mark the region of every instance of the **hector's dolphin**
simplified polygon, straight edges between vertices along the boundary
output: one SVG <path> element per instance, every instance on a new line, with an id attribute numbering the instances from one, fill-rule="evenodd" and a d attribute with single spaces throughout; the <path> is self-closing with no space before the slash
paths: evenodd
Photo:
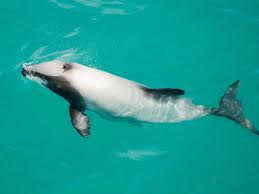
<path id="1" fill-rule="evenodd" d="M 22 74 L 28 78 L 36 81 L 66 99 L 70 104 L 69 110 L 72 124 L 81 136 L 85 137 L 90 135 L 90 121 L 86 114 L 87 110 L 103 113 L 116 117 L 132 119 L 144 122 L 154 123 L 175 122 L 180 122 L 186 120 L 190 120 L 208 115 L 224 116 L 238 123 L 248 129 L 252 132 L 259 135 L 259 133 L 249 120 L 244 117 L 241 104 L 235 97 L 237 91 L 241 82 L 237 81 L 230 85 L 227 91 L 221 99 L 218 107 L 212 108 L 206 108 L 200 105 L 194 105 L 191 100 L 183 97 L 184 91 L 180 89 L 167 88 L 155 89 L 140 84 L 97 69 L 75 63 L 58 61 L 55 60 L 34 65 L 27 66 L 22 69 Z"/>

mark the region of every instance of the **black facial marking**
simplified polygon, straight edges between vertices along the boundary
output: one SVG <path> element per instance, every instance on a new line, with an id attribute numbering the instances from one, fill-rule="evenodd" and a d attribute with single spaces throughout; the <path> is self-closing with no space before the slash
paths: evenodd
<path id="1" fill-rule="evenodd" d="M 84 100 L 80 93 L 72 86 L 68 80 L 67 80 L 62 76 L 56 76 L 54 77 L 49 77 L 47 81 L 46 87 L 47 87 L 51 90 L 65 99 L 74 107 L 81 111 L 85 109 L 86 107 Z"/>
<path id="2" fill-rule="evenodd" d="M 37 77 L 43 80 L 44 85 L 51 90 L 65 99 L 69 102 L 72 106 L 81 111 L 85 110 L 86 106 L 84 102 L 84 100 L 80 93 L 76 90 L 64 76 L 50 76 L 46 75 L 36 72 L 30 72 L 31 76 Z"/>
<path id="3" fill-rule="evenodd" d="M 26 77 L 26 70 L 23 68 L 21 72 L 24 77 Z"/>

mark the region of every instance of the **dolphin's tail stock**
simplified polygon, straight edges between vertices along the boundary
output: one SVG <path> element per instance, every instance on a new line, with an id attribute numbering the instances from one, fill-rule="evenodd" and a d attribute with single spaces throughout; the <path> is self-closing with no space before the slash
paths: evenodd
<path id="1" fill-rule="evenodd" d="M 242 106 L 240 101 L 237 99 L 236 98 L 236 94 L 238 90 L 240 85 L 240 81 L 238 79 L 237 81 L 230 85 L 228 89 L 222 98 L 221 98 L 219 106 L 215 108 L 211 109 L 211 114 L 218 116 L 221 116 L 226 117 L 236 122 L 244 127 L 248 129 L 252 132 L 258 135 L 259 135 L 259 132 L 253 125 L 243 114 Z"/>

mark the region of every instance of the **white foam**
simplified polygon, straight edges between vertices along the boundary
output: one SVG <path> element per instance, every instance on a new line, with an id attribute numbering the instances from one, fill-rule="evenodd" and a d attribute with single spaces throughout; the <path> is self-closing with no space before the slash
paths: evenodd
<path id="1" fill-rule="evenodd" d="M 126 4 L 124 2 L 113 0 L 115 1 L 107 2 L 103 2 L 104 4 L 117 5 L 121 5 Z"/>
<path id="2" fill-rule="evenodd" d="M 127 158 L 133 160 L 138 161 L 142 160 L 147 157 L 153 157 L 163 155 L 167 153 L 167 151 L 163 151 L 155 149 L 147 150 L 140 150 L 130 149 L 125 152 L 121 152 L 117 153 L 117 156 L 123 158 Z"/>
<path id="3" fill-rule="evenodd" d="M 49 47 L 47 46 L 43 46 L 33 52 L 29 59 L 31 60 L 29 62 L 23 61 L 19 62 L 14 68 L 15 69 L 17 69 L 23 66 L 25 66 L 37 63 L 42 60 L 48 60 L 46 61 L 57 59 L 57 60 L 66 61 L 73 61 L 71 62 L 78 61 L 82 61 L 86 64 L 90 65 L 93 61 L 96 56 L 96 54 L 93 50 L 89 50 L 79 51 L 79 49 L 75 48 L 68 49 L 55 51 L 44 55 L 41 54 Z"/>
<path id="4" fill-rule="evenodd" d="M 118 15 L 128 15 L 129 13 L 124 10 L 125 9 L 115 8 L 105 8 L 99 12 L 103 14 Z"/>
<path id="5" fill-rule="evenodd" d="M 17 69 L 21 67 L 26 67 L 24 66 L 30 65 L 34 63 L 34 61 L 29 62 L 21 61 L 23 62 L 19 62 L 14 68 L 15 69 Z"/>
<path id="6" fill-rule="evenodd" d="M 83 62 L 84 60 L 87 65 L 92 59 L 92 56 L 88 53 L 90 52 L 84 51 L 79 52 L 75 50 L 72 52 L 68 53 L 64 53 L 57 57 L 56 58 L 57 60 L 66 61 L 78 61 L 83 59 Z"/>
<path id="7" fill-rule="evenodd" d="M 61 3 L 56 0 L 50 0 L 48 1 L 55 4 L 59 7 L 65 9 L 71 9 L 75 8 L 75 6 L 70 4 Z"/>
<path id="8" fill-rule="evenodd" d="M 68 38 L 73 37 L 79 34 L 80 30 L 80 27 L 75 28 L 72 32 L 71 32 L 65 35 L 64 38 Z"/>
<path id="9" fill-rule="evenodd" d="M 95 8 L 99 7 L 103 4 L 102 1 L 96 0 L 73 0 L 76 2 L 81 4 L 82 5 L 89 7 L 95 7 Z"/>
<path id="10" fill-rule="evenodd" d="M 249 22 L 259 22 L 259 17 L 254 15 L 250 15 L 246 13 L 241 11 L 241 10 L 229 8 L 221 8 L 222 11 L 226 14 L 233 16 L 238 17 L 243 20 L 245 20 Z"/>
<path id="11" fill-rule="evenodd" d="M 25 44 L 21 46 L 20 51 L 22 52 L 26 49 L 27 49 L 30 43 L 31 42 L 29 42 L 25 43 Z"/>
<path id="12" fill-rule="evenodd" d="M 102 8 L 101 9 L 99 12 L 99 13 L 108 15 L 127 15 L 134 14 L 145 9 L 148 6 L 144 5 L 134 5 L 134 3 L 127 4 L 121 1 L 116 0 L 112 1 L 93 0 L 72 0 L 84 6 L 98 9 Z M 132 11 L 129 11 L 130 10 Z"/>
<path id="13" fill-rule="evenodd" d="M 47 48 L 49 46 L 45 45 L 47 46 L 43 46 L 38 49 L 32 53 L 31 57 L 30 55 L 30 60 L 37 60 L 40 56 Z"/>
<path id="14" fill-rule="evenodd" d="M 49 53 L 45 55 L 41 55 L 37 56 L 36 60 L 37 59 L 44 59 L 50 57 L 56 56 L 57 58 L 64 55 L 71 54 L 71 55 L 75 53 L 76 51 L 76 49 L 74 48 L 70 48 L 72 49 L 68 49 L 56 51 Z"/>
<path id="15" fill-rule="evenodd" d="M 125 2 L 117 1 L 118 0 L 110 1 L 94 0 L 73 0 L 76 2 L 88 7 L 93 7 L 97 8 L 100 7 L 104 5 L 123 5 L 124 3 Z"/>

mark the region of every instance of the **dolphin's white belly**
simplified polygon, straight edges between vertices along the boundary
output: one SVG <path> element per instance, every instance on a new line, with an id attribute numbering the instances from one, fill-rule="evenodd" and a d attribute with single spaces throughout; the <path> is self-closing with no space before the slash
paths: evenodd
<path id="1" fill-rule="evenodd" d="M 206 115 L 207 114 L 203 106 L 194 106 L 191 101 L 185 98 L 172 98 L 165 101 L 159 101 L 146 95 L 144 91 L 140 88 L 140 84 L 131 81 L 96 69 L 88 68 L 84 71 L 81 70 L 75 73 L 76 76 L 72 84 L 77 87 L 78 90 L 85 100 L 88 109 L 95 111 L 103 111 L 117 117 L 122 117 L 131 118 L 146 122 L 179 122 L 184 120 L 188 120 Z"/>

